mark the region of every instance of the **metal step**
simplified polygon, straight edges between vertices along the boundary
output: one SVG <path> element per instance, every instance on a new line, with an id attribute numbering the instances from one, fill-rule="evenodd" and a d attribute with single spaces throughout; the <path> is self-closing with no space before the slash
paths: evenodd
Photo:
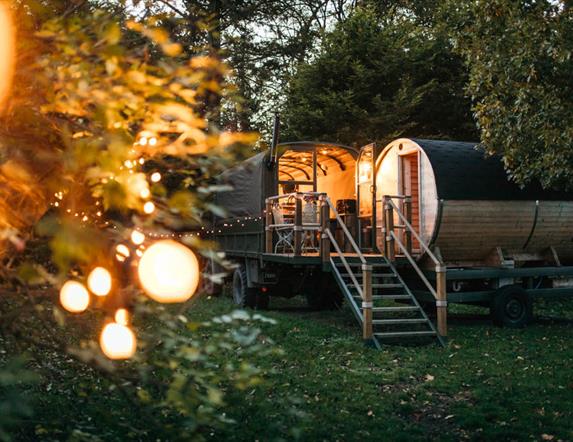
<path id="1" fill-rule="evenodd" d="M 374 312 L 396 312 L 401 311 L 399 312 L 410 311 L 419 311 L 419 308 L 416 306 L 397 306 L 395 307 L 373 307 L 372 310 Z"/>
<path id="2" fill-rule="evenodd" d="M 373 301 L 378 300 L 398 300 L 396 299 L 405 300 L 410 299 L 412 298 L 408 295 L 394 295 L 388 294 L 390 295 L 373 295 L 372 298 Z M 361 299 L 363 298 L 359 295 L 354 295 L 352 296 L 357 299 Z"/>
<path id="3" fill-rule="evenodd" d="M 401 288 L 403 287 L 402 284 L 394 284 L 388 283 L 390 284 L 372 284 L 372 288 Z M 347 284 L 348 287 L 355 287 L 355 285 L 353 284 Z"/>
<path id="4" fill-rule="evenodd" d="M 386 263 L 372 264 L 367 264 L 374 268 L 381 267 L 387 268 L 391 266 L 390 265 Z M 353 262 L 347 262 L 347 264 L 351 267 L 361 267 L 362 265 L 361 263 Z M 345 267 L 344 263 L 340 262 L 335 262 L 336 267 Z"/>
<path id="5" fill-rule="evenodd" d="M 373 279 L 374 278 L 395 278 L 398 276 L 393 273 L 383 273 L 379 274 L 372 274 Z M 358 278 L 362 278 L 362 276 L 363 276 L 361 272 L 357 272 L 357 273 L 352 275 L 358 279 Z M 340 276 L 344 278 L 346 277 L 350 277 L 350 274 L 346 273 L 341 273 Z"/>
<path id="6" fill-rule="evenodd" d="M 427 323 L 426 319 L 422 318 L 405 318 L 401 319 L 376 319 L 372 321 L 373 325 L 393 325 L 406 324 L 423 323 Z"/>
<path id="7" fill-rule="evenodd" d="M 426 331 L 412 331 L 392 332 L 374 333 L 374 336 L 381 338 L 405 337 L 418 336 L 436 336 L 436 332 L 432 330 Z"/>

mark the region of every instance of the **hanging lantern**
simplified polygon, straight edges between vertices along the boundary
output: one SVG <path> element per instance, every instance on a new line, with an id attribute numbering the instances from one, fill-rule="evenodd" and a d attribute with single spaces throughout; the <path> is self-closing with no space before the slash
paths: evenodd
<path id="1" fill-rule="evenodd" d="M 85 311 L 89 304 L 90 299 L 89 294 L 84 285 L 76 281 L 69 280 L 63 285 L 60 291 L 60 303 L 66 310 L 72 313 L 79 313 Z"/>
<path id="2" fill-rule="evenodd" d="M 187 247 L 173 240 L 163 240 L 155 243 L 144 252 L 139 263 L 138 270 L 139 279 L 144 290 L 152 299 L 164 303 L 186 302 L 196 291 L 199 281 L 199 265 L 195 254 Z"/>
<path id="3" fill-rule="evenodd" d="M 111 275 L 108 270 L 102 267 L 95 267 L 90 273 L 87 280 L 89 290 L 93 293 L 98 296 L 104 296 L 108 295 L 111 290 L 112 286 L 112 279 Z"/>
<path id="4" fill-rule="evenodd" d="M 128 359 L 133 356 L 136 350 L 136 339 L 135 335 L 131 329 L 125 325 L 113 322 L 106 325 L 105 326 L 100 336 L 100 345 L 101 349 L 106 356 L 111 359 Z"/>
<path id="5" fill-rule="evenodd" d="M 15 61 L 15 29 L 13 23 L 12 16 L 8 7 L 5 3 L 0 2 L 0 113 L 3 109 L 3 103 L 9 94 L 11 87 Z"/>

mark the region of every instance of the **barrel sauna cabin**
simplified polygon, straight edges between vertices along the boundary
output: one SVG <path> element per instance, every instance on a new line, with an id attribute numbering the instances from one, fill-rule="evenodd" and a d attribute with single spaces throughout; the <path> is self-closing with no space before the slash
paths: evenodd
<path id="1" fill-rule="evenodd" d="M 382 226 L 383 200 L 384 195 L 412 195 L 412 224 L 426 244 L 439 251 L 447 267 L 473 267 L 497 265 L 509 262 L 517 266 L 525 263 L 562 262 L 573 262 L 573 194 L 545 190 L 535 184 L 522 188 L 510 181 L 499 156 L 486 157 L 475 143 L 411 139 L 393 140 L 375 158 L 376 210 L 376 226 Z M 383 250 L 382 230 L 378 227 L 376 237 L 378 247 Z M 418 244 L 418 258 L 424 259 Z"/>

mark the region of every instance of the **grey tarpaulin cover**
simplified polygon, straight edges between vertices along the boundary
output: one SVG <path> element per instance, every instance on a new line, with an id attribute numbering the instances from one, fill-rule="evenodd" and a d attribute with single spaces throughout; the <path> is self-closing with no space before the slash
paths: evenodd
<path id="1" fill-rule="evenodd" d="M 265 163 L 266 152 L 262 152 L 242 162 L 236 166 L 224 172 L 220 177 L 221 184 L 228 184 L 232 186 L 233 190 L 218 193 L 215 199 L 217 205 L 224 208 L 227 211 L 228 217 L 250 216 L 260 216 L 263 210 L 264 201 L 264 175 L 267 170 Z"/>

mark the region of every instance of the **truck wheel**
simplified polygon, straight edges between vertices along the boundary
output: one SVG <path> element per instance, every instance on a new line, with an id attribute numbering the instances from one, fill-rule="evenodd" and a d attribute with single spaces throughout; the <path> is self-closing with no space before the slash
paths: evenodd
<path id="1" fill-rule="evenodd" d="M 255 289 L 248 287 L 247 278 L 245 267 L 242 265 L 235 269 L 233 276 L 232 293 L 233 300 L 236 305 L 243 307 L 255 308 L 257 303 L 257 293 Z"/>
<path id="2" fill-rule="evenodd" d="M 531 299 L 524 289 L 517 285 L 509 285 L 498 289 L 493 298 L 490 305 L 490 310 L 493 321 L 496 326 L 514 328 L 520 328 L 524 327 L 531 321 L 533 312 Z"/>

